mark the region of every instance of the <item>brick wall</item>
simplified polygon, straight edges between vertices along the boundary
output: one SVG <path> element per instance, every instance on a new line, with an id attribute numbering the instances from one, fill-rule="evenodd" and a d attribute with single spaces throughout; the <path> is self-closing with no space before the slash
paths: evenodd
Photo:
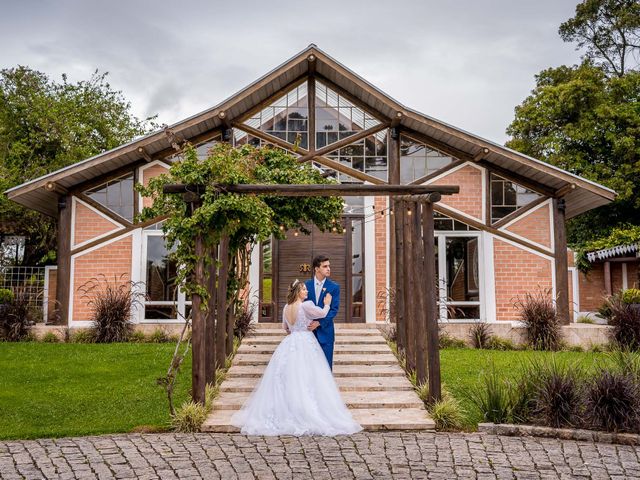
<path id="1" fill-rule="evenodd" d="M 163 165 L 152 165 L 142 171 L 141 180 L 144 186 L 147 186 L 150 179 L 164 173 L 168 173 L 168 168 Z M 148 197 L 142 197 L 142 207 L 150 207 L 152 204 L 152 198 Z"/>
<path id="2" fill-rule="evenodd" d="M 384 307 L 379 309 L 379 306 L 384 305 L 387 292 L 387 219 L 388 211 L 386 211 L 384 216 L 378 214 L 375 221 L 375 236 L 376 292 L 376 298 L 367 301 L 374 301 L 376 308 L 376 321 L 385 321 Z M 382 211 L 388 207 L 388 202 L 387 197 L 375 197 L 374 202 L 376 212 Z"/>
<path id="3" fill-rule="evenodd" d="M 75 206 L 74 217 L 75 215 L 73 244 L 76 245 L 115 230 L 119 228 L 119 225 L 105 218 L 83 204 L 79 202 L 74 202 Z"/>
<path id="4" fill-rule="evenodd" d="M 544 246 L 551 248 L 550 208 L 549 205 L 545 205 L 526 215 L 504 229 Z"/>
<path id="5" fill-rule="evenodd" d="M 132 237 L 129 236 L 108 244 L 72 259 L 72 265 L 74 278 L 72 278 L 73 304 L 72 321 L 90 320 L 91 311 L 86 299 L 82 298 L 82 293 L 77 290 L 92 278 L 101 278 L 101 273 L 109 282 L 120 281 L 124 283 L 129 282 L 132 266 Z"/>
<path id="6" fill-rule="evenodd" d="M 443 195 L 441 202 L 443 205 L 452 207 L 482 221 L 482 177 L 483 173 L 473 166 L 467 165 L 458 170 L 439 179 L 431 183 L 433 185 L 460 185 L 460 193 L 453 195 Z"/>
<path id="7" fill-rule="evenodd" d="M 513 304 L 518 298 L 522 298 L 527 292 L 536 293 L 540 287 L 544 290 L 552 288 L 552 274 L 553 262 L 549 260 L 498 239 L 494 238 L 496 317 L 497 320 L 516 320 L 518 314 Z"/>
<path id="8" fill-rule="evenodd" d="M 606 294 L 604 284 L 604 268 L 603 264 L 594 264 L 587 274 L 581 272 L 578 274 L 580 298 L 580 311 L 595 311 L 601 306 L 603 299 Z"/>

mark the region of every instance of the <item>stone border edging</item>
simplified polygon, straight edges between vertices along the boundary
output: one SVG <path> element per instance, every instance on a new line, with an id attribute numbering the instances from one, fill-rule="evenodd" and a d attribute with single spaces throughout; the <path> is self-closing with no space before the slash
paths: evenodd
<path id="1" fill-rule="evenodd" d="M 514 436 L 537 436 L 547 438 L 555 438 L 567 440 L 588 441 L 615 444 L 631 445 L 635 446 L 640 445 L 640 435 L 628 433 L 620 433 L 588 430 L 582 429 L 556 428 L 532 425 L 503 424 L 485 423 L 478 423 L 478 432 L 497 435 Z"/>

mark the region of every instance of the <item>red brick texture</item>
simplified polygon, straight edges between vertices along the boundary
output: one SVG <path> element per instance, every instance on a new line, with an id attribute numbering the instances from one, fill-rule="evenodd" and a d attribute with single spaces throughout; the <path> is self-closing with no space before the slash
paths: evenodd
<path id="1" fill-rule="evenodd" d="M 164 173 L 168 173 L 168 167 L 161 165 L 154 165 L 147 168 L 142 171 L 141 179 L 144 186 L 147 186 L 150 179 Z M 149 197 L 142 197 L 142 207 L 148 207 L 152 206 L 152 199 Z"/>
<path id="2" fill-rule="evenodd" d="M 117 230 L 120 226 L 114 222 L 108 220 L 83 204 L 79 202 L 75 202 L 75 213 L 74 232 L 73 245 L 77 245 L 83 242 L 91 240 L 101 235 Z"/>
<path id="3" fill-rule="evenodd" d="M 548 204 L 541 207 L 519 219 L 504 229 L 508 231 L 549 248 L 551 248 L 550 208 Z"/>
<path id="4" fill-rule="evenodd" d="M 604 275 L 604 263 L 595 263 L 587 274 L 582 273 L 578 273 L 580 298 L 580 311 L 597 311 L 604 301 L 606 294 Z M 622 264 L 617 262 L 610 263 L 611 277 L 611 285 L 613 293 L 623 288 L 622 273 Z M 627 284 L 628 288 L 637 288 L 640 284 L 638 275 L 639 271 L 639 267 L 638 263 L 627 263 Z"/>
<path id="5" fill-rule="evenodd" d="M 496 316 L 496 320 L 516 320 L 518 315 L 514 305 L 518 297 L 522 298 L 527 292 L 534 293 L 540 288 L 544 290 L 552 288 L 552 275 L 553 261 L 529 252 L 494 237 L 494 253 Z"/>
<path id="6" fill-rule="evenodd" d="M 381 301 L 383 304 L 387 293 L 387 222 L 388 210 L 384 210 L 388 208 L 388 201 L 387 197 L 375 197 L 374 202 L 376 212 L 380 212 L 384 211 L 384 215 L 377 213 L 375 224 L 375 248 L 376 280 L 376 298 L 366 301 L 374 301 L 376 308 L 376 321 L 385 321 L 384 309 L 387 307 L 379 308 Z"/>
<path id="7" fill-rule="evenodd" d="M 73 304 L 72 321 L 90 320 L 91 310 L 86 298 L 82 298 L 82 293 L 77 289 L 93 278 L 102 278 L 103 274 L 109 282 L 119 281 L 126 282 L 130 280 L 132 265 L 132 238 L 131 235 L 79 256 L 72 259 L 73 276 L 72 280 Z"/>
<path id="8" fill-rule="evenodd" d="M 476 168 L 470 165 L 466 165 L 458 170 L 439 179 L 431 183 L 433 185 L 460 185 L 460 193 L 453 195 L 444 195 L 440 203 L 446 206 L 450 206 L 483 222 L 482 215 L 482 177 L 483 173 Z"/>

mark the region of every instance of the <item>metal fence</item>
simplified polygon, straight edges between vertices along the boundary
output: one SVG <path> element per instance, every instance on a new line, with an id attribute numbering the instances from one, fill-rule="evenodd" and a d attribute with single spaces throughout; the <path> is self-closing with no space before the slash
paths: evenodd
<path id="1" fill-rule="evenodd" d="M 0 266 L 0 289 L 9 289 L 15 293 L 24 292 L 27 296 L 30 306 L 42 311 L 44 299 L 45 275 L 45 267 L 15 266 Z"/>

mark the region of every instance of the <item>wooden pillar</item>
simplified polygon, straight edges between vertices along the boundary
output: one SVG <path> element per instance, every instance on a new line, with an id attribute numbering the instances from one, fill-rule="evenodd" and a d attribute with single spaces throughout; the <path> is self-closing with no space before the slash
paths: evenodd
<path id="1" fill-rule="evenodd" d="M 403 281 L 403 292 L 404 318 L 406 325 L 406 354 L 407 368 L 411 371 L 415 370 L 416 365 L 415 338 L 415 323 L 416 311 L 414 277 L 412 276 L 414 264 L 412 234 L 413 227 L 412 218 L 415 209 L 414 202 L 403 202 L 404 206 L 403 231 L 404 248 L 403 249 L 403 263 L 404 269 L 402 273 Z"/>
<path id="2" fill-rule="evenodd" d="M 611 266 L 611 262 L 605 260 L 604 265 L 604 280 L 605 290 L 607 294 L 608 295 L 612 295 L 612 287 Z"/>
<path id="3" fill-rule="evenodd" d="M 568 292 L 569 285 L 568 279 L 567 244 L 565 218 L 565 200 L 562 198 L 558 199 L 553 199 L 554 225 L 555 268 L 556 288 L 556 310 L 560 323 L 566 325 L 570 323 Z"/>
<path id="4" fill-rule="evenodd" d="M 202 303 L 202 297 L 195 292 L 192 296 L 192 397 L 195 402 L 204 404 L 205 400 L 206 370 L 206 331 L 204 313 L 201 307 Z M 194 251 L 196 258 L 194 277 L 195 282 L 197 286 L 205 287 L 204 276 L 204 243 L 201 235 L 196 235 L 194 243 Z"/>
<path id="5" fill-rule="evenodd" d="M 57 256 L 57 279 L 56 288 L 57 318 L 56 322 L 67 326 L 71 320 L 69 317 L 69 307 L 71 287 L 72 280 L 70 276 L 71 264 L 71 241 L 72 199 L 71 195 L 59 196 L 58 205 Z"/>
<path id="6" fill-rule="evenodd" d="M 225 287 L 225 296 L 224 301 L 226 316 L 226 354 L 229 355 L 233 350 L 234 337 L 235 317 L 236 313 L 235 310 L 235 306 L 227 305 L 227 292 Z M 239 260 L 237 256 L 229 260 L 229 262 L 236 262 Z M 228 270 L 225 274 L 225 286 L 228 279 Z M 235 265 L 235 271 L 239 272 L 238 265 Z M 228 245 L 228 239 L 227 242 Z"/>
<path id="7" fill-rule="evenodd" d="M 400 152 L 399 129 L 396 127 L 389 129 L 388 150 L 388 183 L 395 185 L 400 184 Z M 389 257 L 389 285 L 392 297 L 397 295 L 398 282 L 397 273 L 397 261 Z M 389 230 L 389 247 L 390 257 L 397 255 L 396 250 L 397 235 L 393 224 L 391 224 Z M 396 305 L 390 305 L 392 319 L 397 319 L 397 314 L 393 311 Z M 391 197 L 388 197 L 390 207 L 395 210 Z"/>
<path id="8" fill-rule="evenodd" d="M 424 255 L 424 290 L 426 321 L 425 339 L 427 347 L 427 356 L 429 391 L 429 401 L 433 402 L 441 399 L 441 383 L 439 349 L 438 320 L 438 310 L 437 301 L 438 297 L 436 281 L 435 248 L 435 236 L 433 212 L 433 205 L 430 201 L 423 204 L 422 221 L 422 231 Z"/>
<path id="9" fill-rule="evenodd" d="M 404 254 L 403 256 L 404 242 L 402 231 L 404 212 L 404 207 L 403 202 L 394 199 L 393 203 L 394 217 L 393 215 L 394 224 L 394 231 L 396 240 L 393 252 L 395 258 L 391 265 L 395 265 L 396 279 L 396 283 L 394 295 L 395 307 L 395 315 L 397 339 L 398 348 L 406 352 L 406 322 L 404 316 L 404 292 L 402 274 L 404 270 Z"/>
<path id="10" fill-rule="evenodd" d="M 217 285 L 218 270 L 217 263 L 218 245 L 216 244 L 210 248 L 210 262 L 208 269 L 207 289 L 209 296 L 205 328 L 206 334 L 206 352 L 205 356 L 206 366 L 206 373 L 205 371 L 206 383 L 212 384 L 215 382 L 216 362 L 216 341 L 215 343 L 216 331 Z"/>
<path id="11" fill-rule="evenodd" d="M 316 130 L 315 119 L 316 97 L 316 87 L 314 70 L 315 62 L 310 62 L 310 71 L 307 82 L 308 110 L 308 152 L 316 152 Z"/>
<path id="12" fill-rule="evenodd" d="M 414 279 L 415 285 L 413 291 L 415 297 L 416 313 L 414 323 L 415 327 L 416 371 L 418 384 L 425 383 L 427 379 L 426 350 L 427 345 L 426 340 L 426 330 L 427 308 L 426 296 L 419 279 L 425 276 L 425 251 L 423 246 L 422 229 L 422 218 L 423 202 L 416 202 L 413 217 L 413 229 L 412 233 L 413 253 L 414 260 L 412 263 L 412 269 L 411 274 Z"/>
<path id="13" fill-rule="evenodd" d="M 219 255 L 218 258 L 220 265 L 217 287 L 216 332 L 216 367 L 220 368 L 224 367 L 226 357 L 228 353 L 226 347 L 226 325 L 227 321 L 226 312 L 227 285 L 229 254 L 229 236 L 223 236 L 220 241 Z"/>

